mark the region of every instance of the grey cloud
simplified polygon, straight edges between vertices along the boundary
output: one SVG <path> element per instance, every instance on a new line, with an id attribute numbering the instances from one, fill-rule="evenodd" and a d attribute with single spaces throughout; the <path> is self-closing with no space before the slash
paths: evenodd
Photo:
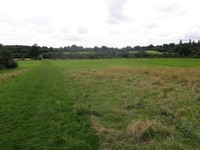
<path id="1" fill-rule="evenodd" d="M 170 4 L 166 6 L 159 6 L 158 8 L 158 6 L 154 9 L 159 15 L 155 17 L 154 18 L 149 20 L 150 21 L 155 21 L 166 20 L 171 18 L 174 17 L 174 18 L 179 17 L 185 17 L 183 16 L 187 15 L 188 12 L 182 9 L 181 8 L 179 4 Z M 176 5 L 172 7 L 169 6 L 172 5 Z"/>
<path id="2" fill-rule="evenodd" d="M 124 21 L 128 20 L 128 15 L 127 17 L 124 13 L 124 7 L 127 2 L 127 0 L 109 0 L 108 3 L 108 17 L 107 22 L 113 24 L 118 24 L 122 21 Z"/>
<path id="3" fill-rule="evenodd" d="M 200 40 L 200 34 L 199 27 L 200 29 L 200 24 L 196 24 L 198 25 L 194 25 L 189 29 L 188 29 L 182 37 L 183 37 L 183 41 L 185 39 L 186 40 L 190 39 L 195 40 Z"/>
<path id="4" fill-rule="evenodd" d="M 152 23 L 151 23 L 147 25 L 144 26 L 149 30 L 151 30 L 157 28 L 159 26 L 154 22 Z"/>
<path id="5" fill-rule="evenodd" d="M 8 15 L 0 14 L 0 26 L 2 24 L 6 24 L 7 26 L 11 26 L 16 28 L 17 27 L 19 26 L 21 21 L 18 19 Z"/>
<path id="6" fill-rule="evenodd" d="M 186 15 L 188 12 L 183 10 L 181 11 L 180 11 L 174 15 L 178 16 L 176 17 L 182 16 L 182 17 Z"/>
<path id="7" fill-rule="evenodd" d="M 59 39 L 63 41 L 68 41 L 77 42 L 82 41 L 81 37 L 80 37 L 77 35 L 68 34 L 64 34 L 59 32 L 55 33 L 50 37 L 53 39 Z"/>
<path id="8" fill-rule="evenodd" d="M 50 22 L 50 18 L 43 16 L 38 16 L 26 18 L 15 18 L 12 16 L 1 14 L 0 15 L 0 19 L 1 23 L 3 22 L 8 24 L 11 25 L 24 26 L 30 24 L 31 24 L 35 26 L 41 26 L 46 25 Z"/>
<path id="9" fill-rule="evenodd" d="M 159 34 L 159 37 L 168 37 L 172 35 L 172 33 L 162 33 L 164 34 Z"/>
<path id="10" fill-rule="evenodd" d="M 172 3 L 157 5 L 155 8 L 155 10 L 163 13 L 171 13 L 179 11 L 181 8 L 179 4 L 180 3 L 174 3 L 176 2 Z"/>
<path id="11" fill-rule="evenodd" d="M 7 24 L 5 25 L 11 29 L 16 30 L 14 31 L 29 29 L 37 31 L 41 33 L 41 32 L 45 32 L 45 31 L 48 27 L 50 24 L 50 19 L 46 17 L 42 16 L 39 16 L 27 18 L 14 18 L 13 16 L 5 15 L 0 14 L 0 25 L 3 24 Z"/>
<path id="12" fill-rule="evenodd" d="M 63 26 L 60 30 L 61 32 L 65 34 L 65 33 L 69 33 L 69 32 L 68 28 L 64 27 Z"/>
<path id="13" fill-rule="evenodd" d="M 187 34 L 184 36 L 184 40 L 190 40 L 188 39 L 196 40 L 200 40 L 200 33 L 198 32 L 194 32 L 196 33 L 191 33 Z"/>
<path id="14" fill-rule="evenodd" d="M 0 24 L 5 23 L 11 23 L 12 22 L 9 16 L 2 14 L 0 14 Z"/>
<path id="15" fill-rule="evenodd" d="M 111 31 L 110 30 L 109 35 L 118 35 L 120 33 L 117 31 Z"/>
<path id="16" fill-rule="evenodd" d="M 50 23 L 50 18 L 43 16 L 36 16 L 34 17 L 26 18 L 22 20 L 23 22 L 23 23 L 27 24 L 31 24 L 35 26 L 42 26 L 46 25 Z"/>
<path id="17" fill-rule="evenodd" d="M 83 40 L 79 37 L 77 36 L 76 36 L 70 36 L 66 38 L 68 41 L 78 42 Z"/>
<path id="18" fill-rule="evenodd" d="M 87 28 L 83 27 L 79 27 L 78 29 L 78 33 L 81 34 L 85 34 L 89 32 Z"/>

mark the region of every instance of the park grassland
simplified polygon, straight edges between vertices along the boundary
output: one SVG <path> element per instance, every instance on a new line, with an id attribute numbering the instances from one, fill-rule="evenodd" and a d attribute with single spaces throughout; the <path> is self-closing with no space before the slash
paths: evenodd
<path id="1" fill-rule="evenodd" d="M 23 61 L 19 62 L 19 68 L 14 70 L 0 71 L 0 148 L 3 149 L 200 149 L 200 59 L 106 59 L 102 60 L 98 60 L 65 60 Z"/>

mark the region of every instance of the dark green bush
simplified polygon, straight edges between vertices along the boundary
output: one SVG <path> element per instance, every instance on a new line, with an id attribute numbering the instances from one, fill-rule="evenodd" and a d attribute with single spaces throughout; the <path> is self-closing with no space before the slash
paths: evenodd
<path id="1" fill-rule="evenodd" d="M 2 47 L 4 46 L 0 46 L 0 69 L 12 68 L 16 68 L 18 66 L 16 62 L 15 62 L 13 57 L 11 53 L 11 52 L 4 48 Z"/>

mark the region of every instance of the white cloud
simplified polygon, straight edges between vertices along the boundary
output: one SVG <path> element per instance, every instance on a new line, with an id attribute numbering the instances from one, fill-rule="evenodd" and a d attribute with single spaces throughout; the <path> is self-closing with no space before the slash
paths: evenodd
<path id="1" fill-rule="evenodd" d="M 23 44 L 30 45 L 37 43 L 40 45 L 55 46 L 57 47 L 70 45 L 74 44 L 86 46 L 100 46 L 104 45 L 117 47 L 141 45 L 158 44 L 176 42 L 178 43 L 180 39 L 192 38 L 199 39 L 199 32 L 200 22 L 198 18 L 200 13 L 199 4 L 200 4 L 199 0 L 153 0 L 149 1 L 145 0 L 78 0 L 5 0 L 0 0 L 1 5 L 0 14 L 0 43 L 7 44 Z"/>
<path id="2" fill-rule="evenodd" d="M 124 13 L 125 9 L 125 5 L 127 2 L 127 0 L 108 0 L 108 20 L 107 18 L 108 23 L 115 24 L 117 24 L 121 22 L 121 21 L 125 21 L 128 20 L 128 15 L 127 17 Z"/>

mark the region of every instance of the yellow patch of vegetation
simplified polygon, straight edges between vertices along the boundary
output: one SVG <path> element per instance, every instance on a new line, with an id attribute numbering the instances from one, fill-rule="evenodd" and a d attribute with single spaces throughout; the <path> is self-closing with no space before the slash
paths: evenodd
<path id="1" fill-rule="evenodd" d="M 7 72 L 0 74 L 0 83 L 4 82 L 8 80 L 16 77 L 26 72 L 28 70 L 26 69 L 22 69 L 20 70 L 16 70 L 11 72 Z"/>

